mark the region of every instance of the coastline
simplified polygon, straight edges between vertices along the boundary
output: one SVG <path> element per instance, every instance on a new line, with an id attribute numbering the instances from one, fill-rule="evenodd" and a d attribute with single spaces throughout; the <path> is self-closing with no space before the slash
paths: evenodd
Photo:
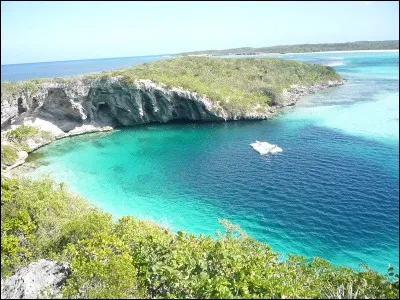
<path id="1" fill-rule="evenodd" d="M 187 56 L 192 57 L 223 57 L 227 56 L 231 57 L 240 56 L 267 56 L 271 55 L 276 56 L 286 55 L 307 54 L 330 53 L 369 53 L 367 52 L 374 53 L 381 53 L 379 52 L 386 53 L 399 53 L 399 49 L 386 49 L 382 50 L 347 50 L 327 51 L 305 52 L 296 52 L 280 53 L 276 52 L 266 53 L 259 52 L 261 53 L 239 54 L 199 54 L 179 55 L 175 55 L 175 57 L 183 57 Z"/>
<path id="2" fill-rule="evenodd" d="M 387 50 L 347 50 L 329 51 L 307 52 L 299 52 L 277 53 L 270 53 L 248 54 L 238 54 L 216 55 L 207 54 L 197 55 L 187 55 L 190 56 L 212 56 L 210 57 L 229 56 L 231 57 L 236 56 L 266 56 L 270 55 L 279 56 L 286 55 L 307 54 L 329 53 L 369 53 L 367 52 L 376 53 L 391 53 L 391 52 L 395 53 L 399 53 L 399 49 L 389 49 Z"/>
<path id="3" fill-rule="evenodd" d="M 285 55 L 290 54 L 288 55 L 299 54 L 307 54 L 326 53 L 358 53 L 374 52 L 372 53 L 381 52 L 399 52 L 399 49 L 389 49 L 387 50 L 345 50 L 331 51 L 327 51 L 309 52 L 303 52 L 289 53 L 279 54 L 281 55 Z"/>

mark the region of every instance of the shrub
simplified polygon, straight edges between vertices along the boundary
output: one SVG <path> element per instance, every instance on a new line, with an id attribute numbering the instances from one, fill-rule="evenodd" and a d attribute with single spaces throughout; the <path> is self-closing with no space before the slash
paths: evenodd
<path id="1" fill-rule="evenodd" d="M 70 244 L 65 251 L 71 262 L 71 275 L 62 289 L 63 295 L 68 298 L 110 299 L 131 298 L 140 296 L 138 290 L 136 280 L 136 271 L 132 264 L 133 262 L 132 258 L 129 254 L 129 248 L 119 239 L 113 235 L 102 232 L 96 234 L 91 238 L 80 241 L 75 244 Z"/>
<path id="2" fill-rule="evenodd" d="M 3 164 L 8 165 L 13 165 L 16 161 L 18 157 L 18 155 L 14 147 L 13 147 L 9 145 L 1 145 L 1 160 Z"/>
<path id="3" fill-rule="evenodd" d="M 33 136 L 37 134 L 39 131 L 38 129 L 31 126 L 21 125 L 15 129 L 8 132 L 7 132 L 6 136 L 10 141 L 20 143 L 25 142 L 28 138 Z"/>
<path id="4" fill-rule="evenodd" d="M 54 255 L 54 245 L 59 239 L 64 225 L 69 223 L 71 219 L 78 219 L 82 214 L 96 212 L 98 211 L 89 205 L 81 198 L 71 195 L 64 190 L 63 185 L 56 184 L 48 178 L 39 181 L 8 179 L 2 177 L 1 182 L 1 191 L 2 195 L 1 210 L 2 260 L 2 276 L 20 263 L 25 263 L 52 254 Z"/>
<path id="5" fill-rule="evenodd" d="M 131 217 L 123 217 L 113 223 L 111 216 L 89 205 L 82 199 L 66 192 L 64 185 L 55 183 L 48 178 L 41 180 L 22 180 L 2 178 L 1 226 L 2 233 L 1 266 L 2 276 L 8 275 L 19 265 L 41 258 L 50 258 L 71 263 L 71 274 L 61 289 L 64 297 L 73 298 L 265 298 L 399 298 L 398 275 L 391 266 L 386 277 L 366 267 L 358 272 L 346 267 L 337 267 L 320 258 L 307 259 L 301 256 L 291 255 L 283 261 L 268 245 L 248 237 L 239 227 L 224 220 L 219 221 L 225 227 L 222 233 L 218 232 L 216 237 L 189 234 L 180 231 L 175 234 L 149 221 L 138 221 Z"/>

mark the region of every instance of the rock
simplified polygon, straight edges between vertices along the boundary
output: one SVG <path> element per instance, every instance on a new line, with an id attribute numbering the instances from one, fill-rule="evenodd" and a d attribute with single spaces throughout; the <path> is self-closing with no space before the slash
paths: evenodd
<path id="1" fill-rule="evenodd" d="M 101 132 L 113 130 L 113 127 L 110 126 L 98 127 L 91 125 L 82 125 L 82 126 L 74 128 L 74 129 L 68 132 L 69 133 L 64 136 L 71 136 L 83 134 L 88 133 L 97 132 Z"/>
<path id="2" fill-rule="evenodd" d="M 59 291 L 61 286 L 67 278 L 70 272 L 69 266 L 65 263 L 63 263 L 42 259 L 27 266 L 21 268 L 13 275 L 1 281 L 1 299 L 11 299 L 15 298 L 24 299 L 41 299 L 50 297 L 52 298 L 56 297 L 61 298 Z"/>
<path id="3" fill-rule="evenodd" d="M 262 155 L 268 154 L 269 153 L 273 154 L 278 153 L 283 151 L 281 148 L 276 145 L 267 143 L 268 142 L 261 142 L 257 141 L 254 143 L 249 144 L 253 147 L 254 151 L 255 150 L 261 154 Z"/>
<path id="4" fill-rule="evenodd" d="M 316 85 L 306 86 L 292 85 L 289 89 L 285 89 L 282 93 L 283 102 L 281 106 L 292 106 L 303 96 L 317 92 L 317 91 L 331 87 L 342 85 L 347 81 L 343 79 L 344 80 L 337 80 L 324 82 L 315 84 Z"/>
<path id="5" fill-rule="evenodd" d="M 65 133 L 59 128 L 52 123 L 39 118 L 25 117 L 22 124 L 27 126 L 31 126 L 43 131 L 47 131 L 49 132 L 56 138 L 63 136 Z"/>
<path id="6" fill-rule="evenodd" d="M 25 101 L 27 108 L 22 114 L 18 110 L 18 99 L 23 96 L 18 94 L 2 95 L 2 106 L 1 117 L 2 129 L 6 129 L 12 124 L 16 125 L 25 123 L 27 118 L 34 124 L 36 119 L 40 119 L 42 124 L 47 121 L 55 126 L 65 134 L 83 125 L 90 125 L 98 127 L 124 125 L 133 125 L 154 122 L 164 123 L 172 120 L 179 119 L 213 121 L 223 121 L 232 118 L 218 103 L 214 103 L 204 95 L 177 87 L 170 87 L 147 80 L 138 80 L 131 84 L 126 83 L 118 76 L 105 79 L 87 79 L 77 76 L 71 82 L 63 83 L 52 81 L 39 84 L 38 90 Z"/>

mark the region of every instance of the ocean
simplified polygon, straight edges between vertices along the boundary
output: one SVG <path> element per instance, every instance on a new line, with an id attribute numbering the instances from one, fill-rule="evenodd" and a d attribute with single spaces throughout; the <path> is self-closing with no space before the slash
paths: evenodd
<path id="1" fill-rule="evenodd" d="M 1 65 L 1 81 L 15 81 L 32 79 L 37 78 L 49 78 L 70 76 L 88 73 L 106 71 L 114 69 L 123 68 L 139 64 L 146 63 L 158 60 L 169 58 L 169 55 L 160 55 L 156 56 L 143 56 L 119 58 L 90 59 L 84 60 L 59 61 L 55 62 L 45 62 L 35 63 L 15 64 Z"/>
<path id="2" fill-rule="evenodd" d="M 284 256 L 291 253 L 308 257 L 319 256 L 337 265 L 349 266 L 358 269 L 361 262 L 380 272 L 385 272 L 388 264 L 399 266 L 399 240 L 399 53 L 362 52 L 358 53 L 323 53 L 280 55 L 281 58 L 330 65 L 349 81 L 343 86 L 331 88 L 303 98 L 293 107 L 288 108 L 271 120 L 218 123 L 204 123 L 154 124 L 124 128 L 104 133 L 98 133 L 59 140 L 35 152 L 37 168 L 31 175 L 37 177 L 47 173 L 58 181 L 64 181 L 72 191 L 80 194 L 117 218 L 126 215 L 152 220 L 175 231 L 182 230 L 192 233 L 214 234 L 220 228 L 217 219 L 226 219 L 241 226 L 250 236 L 267 243 Z M 261 156 L 248 145 L 256 140 L 277 144 L 284 152 L 274 155 Z M 37 69 L 27 66 L 27 74 L 41 74 L 45 77 L 57 76 L 40 64 Z M 59 71 L 58 77 L 80 72 L 79 62 L 65 63 L 66 72 Z M 21 65 L 19 71 L 22 75 L 25 67 Z"/>

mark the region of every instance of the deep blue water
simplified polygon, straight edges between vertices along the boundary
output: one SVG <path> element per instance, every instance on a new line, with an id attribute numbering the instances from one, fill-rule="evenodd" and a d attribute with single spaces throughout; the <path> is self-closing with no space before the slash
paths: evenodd
<path id="1" fill-rule="evenodd" d="M 72 190 L 79 193 L 115 216 L 130 215 L 140 218 L 150 218 L 176 231 L 180 229 L 195 233 L 213 234 L 219 227 L 216 219 L 224 218 L 240 225 L 250 235 L 271 245 L 276 251 L 322 257 L 334 263 L 356 268 L 361 261 L 384 273 L 388 264 L 398 265 L 399 243 L 399 126 L 398 53 L 327 53 L 319 54 L 285 55 L 281 58 L 322 63 L 334 66 L 348 81 L 346 85 L 329 89 L 304 99 L 272 120 L 266 121 L 195 124 L 156 124 L 122 129 L 112 132 L 82 136 L 61 140 L 39 150 L 43 157 L 37 161 L 40 165 L 33 175 L 49 173 L 58 180 L 64 180 Z M 282 147 L 284 152 L 271 156 L 261 156 L 248 145 L 256 140 L 268 141 Z"/>
<path id="2" fill-rule="evenodd" d="M 45 62 L 35 63 L 17 64 L 1 65 L 1 81 L 14 81 L 31 79 L 36 78 L 48 78 L 69 76 L 87 73 L 104 71 L 127 67 L 139 64 L 168 58 L 168 56 L 143 56 L 119 58 L 92 59 L 84 60 L 61 61 L 55 62 Z"/>

